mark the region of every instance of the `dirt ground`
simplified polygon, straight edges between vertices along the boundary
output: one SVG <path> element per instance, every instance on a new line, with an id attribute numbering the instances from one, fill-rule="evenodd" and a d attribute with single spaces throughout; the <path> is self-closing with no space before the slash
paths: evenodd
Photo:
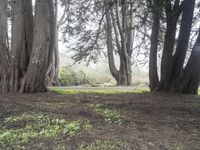
<path id="1" fill-rule="evenodd" d="M 51 93 L 40 93 L 42 94 L 15 95 L 17 94 L 3 95 L 0 96 L 0 126 L 3 130 L 5 119 L 11 116 L 20 116 L 20 114 L 32 112 L 38 112 L 47 115 L 51 114 L 61 116 L 67 120 L 85 119 L 90 121 L 91 127 L 89 130 L 84 130 L 70 136 L 61 134 L 52 138 L 30 138 L 23 149 L 62 149 L 77 150 L 81 149 L 90 150 L 119 150 L 117 149 L 128 150 L 200 150 L 200 96 L 191 96 L 166 93 L 144 93 L 138 94 L 134 93 L 108 94 L 85 93 L 81 94 L 62 95 Z M 111 121 L 108 115 L 106 116 L 103 110 L 112 110 L 120 113 L 120 117 L 111 114 Z M 21 128 L 26 125 L 26 120 L 22 123 L 14 124 L 8 129 Z M 7 149 L 19 149 L 12 145 L 7 145 Z M 112 118 L 117 118 L 118 120 L 113 121 Z M 43 146 L 39 147 L 39 142 Z"/>

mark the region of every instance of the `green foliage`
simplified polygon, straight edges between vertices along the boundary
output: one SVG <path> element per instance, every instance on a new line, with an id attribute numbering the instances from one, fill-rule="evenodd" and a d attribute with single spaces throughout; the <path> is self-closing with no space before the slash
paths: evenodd
<path id="1" fill-rule="evenodd" d="M 66 86 L 82 85 L 86 85 L 91 83 L 93 80 L 92 78 L 83 71 L 82 70 L 76 71 L 74 71 L 72 67 L 68 66 L 64 66 L 66 67 L 62 67 L 60 71 L 59 78 L 61 85 Z"/>
<path id="2" fill-rule="evenodd" d="M 96 140 L 96 141 L 90 144 L 91 145 L 82 144 L 79 148 L 79 150 L 118 150 L 127 149 L 129 148 L 128 144 L 121 141 L 117 141 L 103 140 Z"/>
<path id="3" fill-rule="evenodd" d="M 104 94 L 115 94 L 130 93 L 145 93 L 149 92 L 149 90 L 143 89 L 127 90 L 107 89 L 87 89 L 83 90 L 85 89 L 80 89 L 74 90 L 70 89 L 66 90 L 58 88 L 51 88 L 51 92 L 58 94 L 66 95 L 70 94 L 74 94 L 89 93 Z"/>
<path id="4" fill-rule="evenodd" d="M 18 116 L 13 116 L 6 118 L 2 125 L 0 127 L 1 127 L 0 132 L 0 148 L 4 148 L 8 147 L 24 149 L 30 140 L 34 138 L 48 138 L 53 139 L 57 137 L 62 134 L 62 135 L 71 136 L 78 134 L 80 131 L 84 130 L 88 130 L 92 128 L 89 121 L 85 120 L 68 121 L 64 119 L 39 113 L 31 113 L 29 114 L 25 113 Z M 20 127 L 13 128 L 9 128 L 16 125 Z M 20 122 L 23 126 L 20 126 Z"/>
<path id="5" fill-rule="evenodd" d="M 93 109 L 95 111 L 99 113 L 104 117 L 105 121 L 105 122 L 109 123 L 122 124 L 123 120 L 122 119 L 122 115 L 117 110 L 113 110 L 103 107 L 103 105 L 99 104 L 90 104 L 89 107 Z"/>

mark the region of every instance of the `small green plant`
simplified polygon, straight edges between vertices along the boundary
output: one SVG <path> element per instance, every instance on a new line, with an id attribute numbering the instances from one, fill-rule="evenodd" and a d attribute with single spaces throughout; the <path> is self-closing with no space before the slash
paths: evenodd
<path id="1" fill-rule="evenodd" d="M 46 114 L 38 113 L 24 113 L 18 116 L 13 116 L 6 118 L 0 129 L 0 149 L 7 148 L 5 147 L 17 148 L 21 149 L 25 148 L 29 141 L 34 138 L 48 138 L 53 139 L 59 136 L 60 135 L 73 136 L 77 134 L 81 131 L 84 130 L 88 130 L 92 128 L 89 121 L 87 120 L 83 120 L 69 121 L 61 118 L 57 116 L 51 116 Z M 18 125 L 23 122 L 24 125 L 18 127 L 14 129 L 9 127 L 14 125 Z"/>
<path id="2" fill-rule="evenodd" d="M 129 147 L 127 143 L 121 141 L 117 141 L 116 139 L 116 141 L 104 140 L 96 140 L 96 141 L 88 145 L 86 144 L 82 144 L 79 148 L 79 150 L 116 150 L 129 149 Z"/>
<path id="3" fill-rule="evenodd" d="M 104 117 L 106 122 L 109 123 L 122 124 L 123 120 L 122 122 L 122 115 L 117 110 L 113 110 L 103 107 L 103 105 L 99 104 L 90 104 L 89 107 L 93 109 L 95 111 L 99 113 Z"/>

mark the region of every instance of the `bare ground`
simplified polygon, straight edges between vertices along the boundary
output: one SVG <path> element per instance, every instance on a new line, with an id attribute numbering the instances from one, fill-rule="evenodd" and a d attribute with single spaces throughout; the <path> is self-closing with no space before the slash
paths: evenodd
<path id="1" fill-rule="evenodd" d="M 10 116 L 16 116 L 26 112 L 40 112 L 46 114 L 52 114 L 61 115 L 68 120 L 85 119 L 89 120 L 93 128 L 89 132 L 84 131 L 72 136 L 68 137 L 61 135 L 52 139 L 44 139 L 37 138 L 28 143 L 26 149 L 45 149 L 43 148 L 38 148 L 36 145 L 41 142 L 45 145 L 46 149 L 65 149 L 74 150 L 79 149 L 80 145 L 83 145 L 83 149 L 93 150 L 90 145 L 96 141 L 119 141 L 125 145 L 124 147 L 119 144 L 118 149 L 137 150 L 200 150 L 200 96 L 191 96 L 168 93 L 151 93 L 135 94 L 131 93 L 123 94 L 100 94 L 90 93 L 71 95 L 61 95 L 50 93 L 19 95 L 13 94 L 0 96 L 0 122 L 3 123 L 5 119 Z M 99 113 L 87 107 L 92 104 L 100 104 L 111 110 L 116 110 L 120 112 L 122 116 L 122 123 L 118 124 L 105 122 L 105 118 Z M 67 145 L 60 148 L 53 147 L 58 143 L 62 145 Z M 116 146 L 112 149 L 117 149 L 117 144 Z"/>

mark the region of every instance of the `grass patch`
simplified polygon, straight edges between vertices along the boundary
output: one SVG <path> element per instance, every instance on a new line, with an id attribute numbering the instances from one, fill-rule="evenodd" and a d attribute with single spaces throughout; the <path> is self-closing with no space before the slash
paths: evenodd
<path id="1" fill-rule="evenodd" d="M 88 145 L 86 144 L 82 144 L 79 148 L 79 150 L 119 150 L 126 149 L 130 149 L 127 143 L 121 141 L 117 141 L 103 140 L 96 140 L 96 141 Z"/>
<path id="2" fill-rule="evenodd" d="M 127 90 L 119 90 L 115 89 L 117 90 L 113 89 L 115 90 L 111 89 L 96 89 L 84 90 L 80 89 L 82 90 L 78 89 L 76 90 L 68 89 L 70 90 L 56 89 L 51 89 L 51 92 L 58 94 L 65 95 L 75 94 L 88 93 L 103 94 L 115 94 L 130 93 L 146 93 L 150 91 L 148 90 L 141 89 Z"/>
<path id="3" fill-rule="evenodd" d="M 74 106 L 75 104 L 68 101 L 62 102 L 56 101 L 58 102 L 52 101 L 54 102 L 50 101 L 52 102 L 38 102 L 37 106 L 38 104 L 38 107 L 49 108 L 68 108 Z"/>
<path id="4" fill-rule="evenodd" d="M 24 113 L 18 116 L 13 116 L 6 118 L 1 126 L 0 133 L 0 148 L 4 149 L 5 147 L 14 148 L 25 149 L 25 148 L 30 141 L 35 138 L 41 138 L 54 139 L 60 135 L 73 136 L 77 134 L 83 130 L 89 130 L 91 127 L 90 122 L 87 120 L 82 120 L 68 121 L 64 119 L 58 117 L 47 115 L 45 115 L 41 113 Z M 19 125 L 23 123 L 23 127 Z M 17 126 L 14 129 L 13 126 Z"/>
<path id="5" fill-rule="evenodd" d="M 116 110 L 112 110 L 104 107 L 103 105 L 99 104 L 90 104 L 89 107 L 93 109 L 95 111 L 99 113 L 105 118 L 105 122 L 109 123 L 122 124 L 123 120 L 122 119 L 122 115 Z"/>

